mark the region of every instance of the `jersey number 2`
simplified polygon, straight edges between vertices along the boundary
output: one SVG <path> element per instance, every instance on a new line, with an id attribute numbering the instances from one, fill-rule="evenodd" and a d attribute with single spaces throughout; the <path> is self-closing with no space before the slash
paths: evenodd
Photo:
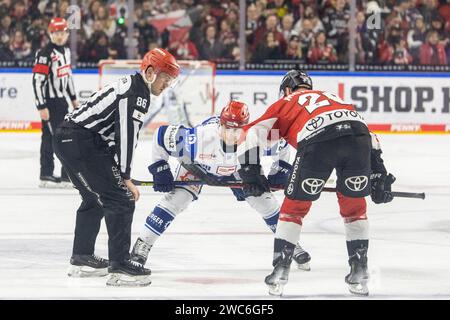
<path id="1" fill-rule="evenodd" d="M 327 106 L 331 105 L 331 101 L 333 101 L 337 102 L 341 104 L 345 104 L 345 102 L 341 99 L 333 94 L 325 92 L 321 93 L 323 94 L 311 93 L 307 93 L 300 95 L 298 99 L 298 103 L 306 109 L 310 114 L 314 112 L 318 108 Z M 323 97 L 324 95 L 327 99 L 318 102 L 317 100 L 321 97 Z"/>

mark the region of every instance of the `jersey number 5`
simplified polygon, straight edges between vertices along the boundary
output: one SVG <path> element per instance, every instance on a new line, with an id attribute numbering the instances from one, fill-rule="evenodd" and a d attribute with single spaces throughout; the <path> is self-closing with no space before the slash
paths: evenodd
<path id="1" fill-rule="evenodd" d="M 318 108 L 327 106 L 331 105 L 331 102 L 336 102 L 340 104 L 347 104 L 343 100 L 333 94 L 325 92 L 320 93 L 322 94 L 314 93 L 307 93 L 299 95 L 298 100 L 299 105 L 303 106 L 310 114 L 314 112 Z M 322 97 L 326 97 L 327 98 L 320 101 L 317 100 Z"/>

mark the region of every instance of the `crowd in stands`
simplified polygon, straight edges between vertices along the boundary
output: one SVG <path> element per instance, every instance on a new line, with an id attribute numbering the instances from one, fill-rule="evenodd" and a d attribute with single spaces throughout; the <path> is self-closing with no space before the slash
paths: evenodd
<path id="1" fill-rule="evenodd" d="M 134 58 L 139 58 L 152 47 L 165 47 L 179 59 L 198 59 L 225 62 L 239 61 L 241 53 L 239 47 L 239 0 L 134 0 L 134 11 L 130 12 L 126 0 L 77 0 L 81 19 L 76 35 L 78 62 L 96 62 L 102 59 L 127 59 L 127 47 L 132 46 Z M 350 9 L 349 0 L 247 0 L 245 28 L 245 36 L 247 43 L 246 61 L 256 63 L 283 61 L 292 61 L 315 64 L 349 63 Z M 356 60 L 357 64 L 383 64 L 450 65 L 450 0 L 357 0 L 356 16 L 354 20 Z M 0 0 L 0 60 L 33 60 L 35 51 L 49 42 L 46 31 L 49 20 L 57 16 L 71 18 L 70 0 Z M 134 22 L 133 41 L 129 44 L 127 23 L 133 16 Z M 179 17 L 175 25 L 157 23 L 169 18 Z"/>

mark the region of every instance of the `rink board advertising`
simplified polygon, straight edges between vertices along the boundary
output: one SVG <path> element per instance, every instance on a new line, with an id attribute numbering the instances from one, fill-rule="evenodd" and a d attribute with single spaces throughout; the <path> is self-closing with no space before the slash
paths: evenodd
<path id="1" fill-rule="evenodd" d="M 336 94 L 347 102 L 352 103 L 374 131 L 393 133 L 450 133 L 450 84 L 447 74 L 393 74 L 383 73 L 379 74 L 365 73 L 312 73 L 315 88 Z M 216 114 L 231 99 L 241 100 L 249 105 L 252 119 L 256 118 L 264 112 L 269 105 L 278 99 L 278 87 L 283 73 L 254 72 L 219 72 L 215 79 L 215 92 L 209 91 L 209 87 L 191 88 L 197 92 L 190 101 L 186 102 L 187 110 L 194 108 L 201 110 L 202 106 L 209 105 L 210 100 L 214 97 Z M 35 104 L 30 72 L 10 72 L 3 68 L 0 73 L 0 131 L 39 131 L 41 126 Z M 98 89 L 98 73 L 79 73 L 75 72 L 74 79 L 78 99 L 82 102 Z M 204 113 L 199 113 L 193 120 L 194 124 L 211 111 L 205 107 Z M 161 124 L 165 120 L 159 120 L 155 122 Z"/>

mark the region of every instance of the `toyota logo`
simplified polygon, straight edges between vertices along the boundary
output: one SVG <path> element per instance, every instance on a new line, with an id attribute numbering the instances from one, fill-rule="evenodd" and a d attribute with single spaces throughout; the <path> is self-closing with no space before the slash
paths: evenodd
<path id="1" fill-rule="evenodd" d="M 293 183 L 290 183 L 288 186 L 286 191 L 288 195 L 291 195 L 293 191 L 294 188 Z"/>
<path id="2" fill-rule="evenodd" d="M 350 177 L 345 180 L 345 184 L 349 190 L 350 189 L 352 191 L 357 192 L 361 191 L 365 189 L 368 183 L 368 177 L 366 176 L 353 176 L 351 177 Z"/>
<path id="3" fill-rule="evenodd" d="M 301 185 L 303 190 L 308 194 L 313 195 L 320 193 L 325 183 L 325 181 L 321 179 L 309 178 L 303 181 Z"/>
<path id="4" fill-rule="evenodd" d="M 307 126 L 306 124 L 306 129 L 309 131 L 314 131 L 320 127 L 321 127 L 324 121 L 324 119 L 320 116 L 317 117 L 312 119 L 308 121 Z"/>

